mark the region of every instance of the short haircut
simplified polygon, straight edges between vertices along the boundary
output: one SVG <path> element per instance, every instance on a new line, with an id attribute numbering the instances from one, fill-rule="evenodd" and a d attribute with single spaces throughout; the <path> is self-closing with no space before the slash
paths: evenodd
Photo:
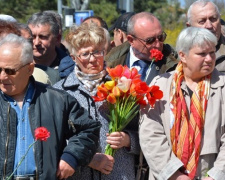
<path id="1" fill-rule="evenodd" d="M 82 48 L 82 47 L 89 46 L 93 46 L 105 49 L 104 48 L 106 42 L 106 38 L 104 30 L 102 27 L 100 27 L 94 23 L 89 23 L 91 24 L 86 23 L 82 23 L 78 28 L 73 31 L 71 31 L 67 34 L 66 39 L 66 40 L 69 44 L 71 47 L 71 54 L 76 55 L 76 52 Z"/>
<path id="2" fill-rule="evenodd" d="M 217 39 L 215 35 L 207 29 L 203 28 L 193 27 L 189 27 L 183 30 L 182 30 L 177 39 L 176 46 L 176 50 L 178 53 L 181 52 L 188 54 L 190 49 L 194 47 L 194 46 L 198 46 L 202 47 L 208 44 L 215 46 L 217 45 Z"/>
<path id="3" fill-rule="evenodd" d="M 134 28 L 135 24 L 138 23 L 139 19 L 144 18 L 148 19 L 150 21 L 154 22 L 155 19 L 158 20 L 154 15 L 148 12 L 143 12 L 135 14 L 129 19 L 127 27 L 127 34 L 137 35 L 136 34 Z"/>
<path id="4" fill-rule="evenodd" d="M 55 15 L 54 17 L 51 13 L 47 13 L 39 12 L 38 13 L 34 13 L 28 20 L 27 24 L 30 25 L 35 25 L 33 26 L 42 25 L 50 25 L 51 33 L 56 36 L 60 35 L 59 34 L 59 26 L 57 21 L 55 17 Z"/>
<path id="5" fill-rule="evenodd" d="M 52 10 L 47 10 L 42 12 L 44 13 L 53 15 L 56 19 L 59 26 L 59 30 L 60 30 L 62 34 L 62 19 L 59 13 L 56 12 Z"/>
<path id="6" fill-rule="evenodd" d="M 22 37 L 18 36 L 14 34 L 8 34 L 0 40 L 0 48 L 6 46 L 7 46 L 7 49 L 14 48 L 21 48 L 21 55 L 20 60 L 22 65 L 27 65 L 25 64 L 32 63 L 33 61 L 33 51 L 32 46 L 27 40 Z"/>
<path id="7" fill-rule="evenodd" d="M 206 0 L 199 0 L 195 1 L 194 3 L 192 3 L 187 12 L 187 22 L 191 25 L 192 18 L 192 14 L 193 8 L 197 5 L 204 7 L 205 6 L 209 3 L 210 3 L 215 7 L 217 14 L 218 12 L 218 16 L 220 19 L 220 13 L 218 8 L 212 1 Z"/>
<path id="8" fill-rule="evenodd" d="M 1 37 L 10 33 L 15 34 L 20 36 L 21 34 L 19 29 L 18 28 L 16 23 L 4 21 L 5 20 L 0 20 L 0 37 Z"/>
<path id="9" fill-rule="evenodd" d="M 92 16 L 85 18 L 83 21 L 83 23 L 88 20 L 93 19 L 95 19 L 99 21 L 101 26 L 102 27 L 106 29 L 107 30 L 108 30 L 108 26 L 105 20 L 102 18 L 98 16 Z"/>

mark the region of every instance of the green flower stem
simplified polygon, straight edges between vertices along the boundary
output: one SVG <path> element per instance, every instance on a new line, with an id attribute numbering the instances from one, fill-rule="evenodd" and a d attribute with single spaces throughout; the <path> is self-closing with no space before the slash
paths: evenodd
<path id="1" fill-rule="evenodd" d="M 14 170 L 9 177 L 8 176 L 6 180 L 10 180 L 11 178 L 19 167 L 25 158 L 28 153 L 30 149 L 37 141 L 36 139 L 32 144 L 30 144 L 26 152 L 22 158 L 21 159 L 17 166 Z"/>
<path id="2" fill-rule="evenodd" d="M 130 95 L 128 96 L 126 96 L 121 99 L 117 98 L 116 104 L 111 104 L 109 103 L 110 114 L 108 116 L 110 120 L 109 127 L 109 133 L 115 132 L 122 131 L 132 119 L 136 116 L 139 111 L 138 107 L 137 100 L 136 98 Z M 108 143 L 105 149 L 105 154 L 113 156 L 117 150 L 118 149 L 112 149 Z"/>

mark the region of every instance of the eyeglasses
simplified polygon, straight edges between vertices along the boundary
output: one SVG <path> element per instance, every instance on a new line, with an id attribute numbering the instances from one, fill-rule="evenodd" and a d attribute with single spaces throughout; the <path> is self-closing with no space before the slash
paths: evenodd
<path id="1" fill-rule="evenodd" d="M 28 64 L 24 65 L 16 69 L 4 68 L 0 68 L 0 75 L 3 70 L 7 75 L 15 75 L 17 71 L 26 66 Z"/>
<path id="2" fill-rule="evenodd" d="M 77 56 L 80 58 L 84 60 L 89 60 L 92 54 L 95 58 L 102 57 L 104 55 L 104 51 L 102 49 L 101 51 L 97 50 L 96 51 L 88 53 L 83 53 Z"/>
<path id="3" fill-rule="evenodd" d="M 164 42 L 167 36 L 168 35 L 164 32 L 162 32 L 162 34 L 155 37 L 151 37 L 147 39 L 146 40 L 135 36 L 136 35 L 132 35 L 133 37 L 139 39 L 137 40 L 141 40 L 145 42 L 147 44 L 145 45 L 150 45 L 154 43 L 156 40 L 157 38 L 160 42 Z"/>

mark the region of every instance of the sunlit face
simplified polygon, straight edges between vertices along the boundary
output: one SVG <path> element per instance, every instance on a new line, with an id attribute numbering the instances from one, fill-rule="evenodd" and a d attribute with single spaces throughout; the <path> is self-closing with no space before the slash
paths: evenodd
<path id="1" fill-rule="evenodd" d="M 90 55 L 90 57 L 91 58 L 87 59 L 82 58 L 82 55 L 87 56 L 91 53 L 100 52 L 102 52 L 104 48 L 91 46 L 87 46 L 82 48 L 76 53 L 76 57 L 73 57 L 74 59 L 81 71 L 87 74 L 96 74 L 102 71 L 104 67 L 104 55 L 103 57 L 104 52 L 101 56 L 100 54 L 96 55 Z"/>
<path id="2" fill-rule="evenodd" d="M 18 69 L 20 70 L 16 71 L 15 75 L 7 75 L 4 70 L 1 71 L 0 76 L 0 88 L 2 92 L 14 98 L 15 97 L 19 96 L 24 93 L 25 93 L 29 78 L 32 75 L 34 66 L 33 63 L 23 66 L 20 61 L 21 49 L 21 48 L 10 47 L 9 45 L 4 45 L 0 47 L 0 68 L 2 68 L 7 69 L 5 68 L 14 69 Z"/>
<path id="3" fill-rule="evenodd" d="M 192 10 L 192 14 L 191 23 L 190 25 L 196 27 L 200 27 L 205 28 L 209 30 L 214 34 L 216 35 L 217 39 L 219 39 L 221 34 L 221 27 L 220 18 L 214 6 L 210 2 L 206 4 L 206 6 L 195 5 Z"/>
<path id="4" fill-rule="evenodd" d="M 151 44 L 149 44 L 147 45 L 143 40 L 146 40 L 149 38 L 154 37 L 156 37 L 162 34 L 163 31 L 161 25 L 157 19 L 155 17 L 153 22 L 147 19 L 143 18 L 138 21 L 140 23 L 136 23 L 134 27 L 135 33 L 134 35 L 138 38 L 136 38 L 132 35 L 128 35 L 128 40 L 130 43 L 133 49 L 135 56 L 143 60 L 150 60 L 150 50 L 154 48 L 155 49 L 157 49 L 161 51 L 163 50 L 163 42 L 162 42 L 157 39 Z M 139 39 L 144 39 L 142 40 L 141 40 Z"/>
<path id="5" fill-rule="evenodd" d="M 179 55 L 182 62 L 186 68 L 188 70 L 183 73 L 187 72 L 188 76 L 189 76 L 193 79 L 199 79 L 205 76 L 210 74 L 213 70 L 215 66 L 215 58 L 216 60 L 215 51 L 216 50 L 214 44 L 205 44 L 202 46 L 195 46 L 190 49 L 188 54 L 184 54 L 183 52 L 179 52 Z"/>
<path id="6" fill-rule="evenodd" d="M 34 59 L 37 60 L 43 60 L 47 61 L 48 57 L 55 53 L 55 48 L 57 44 L 59 39 L 54 35 L 52 34 L 50 26 L 50 25 L 47 24 L 45 25 L 38 24 L 40 25 L 34 25 L 30 24 L 29 27 L 31 29 L 33 36 L 33 51 Z"/>

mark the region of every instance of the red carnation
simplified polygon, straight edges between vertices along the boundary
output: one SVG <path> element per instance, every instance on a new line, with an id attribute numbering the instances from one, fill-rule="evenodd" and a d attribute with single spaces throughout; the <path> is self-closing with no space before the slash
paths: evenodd
<path id="1" fill-rule="evenodd" d="M 35 140 L 47 141 L 47 138 L 51 137 L 50 136 L 50 132 L 46 129 L 48 128 L 42 127 L 38 127 L 40 128 L 36 128 L 35 131 Z"/>
<path id="2" fill-rule="evenodd" d="M 156 61 L 162 60 L 163 56 L 162 52 L 157 49 L 151 49 L 150 52 L 150 59 L 153 59 L 151 60 L 156 62 L 158 62 Z"/>

